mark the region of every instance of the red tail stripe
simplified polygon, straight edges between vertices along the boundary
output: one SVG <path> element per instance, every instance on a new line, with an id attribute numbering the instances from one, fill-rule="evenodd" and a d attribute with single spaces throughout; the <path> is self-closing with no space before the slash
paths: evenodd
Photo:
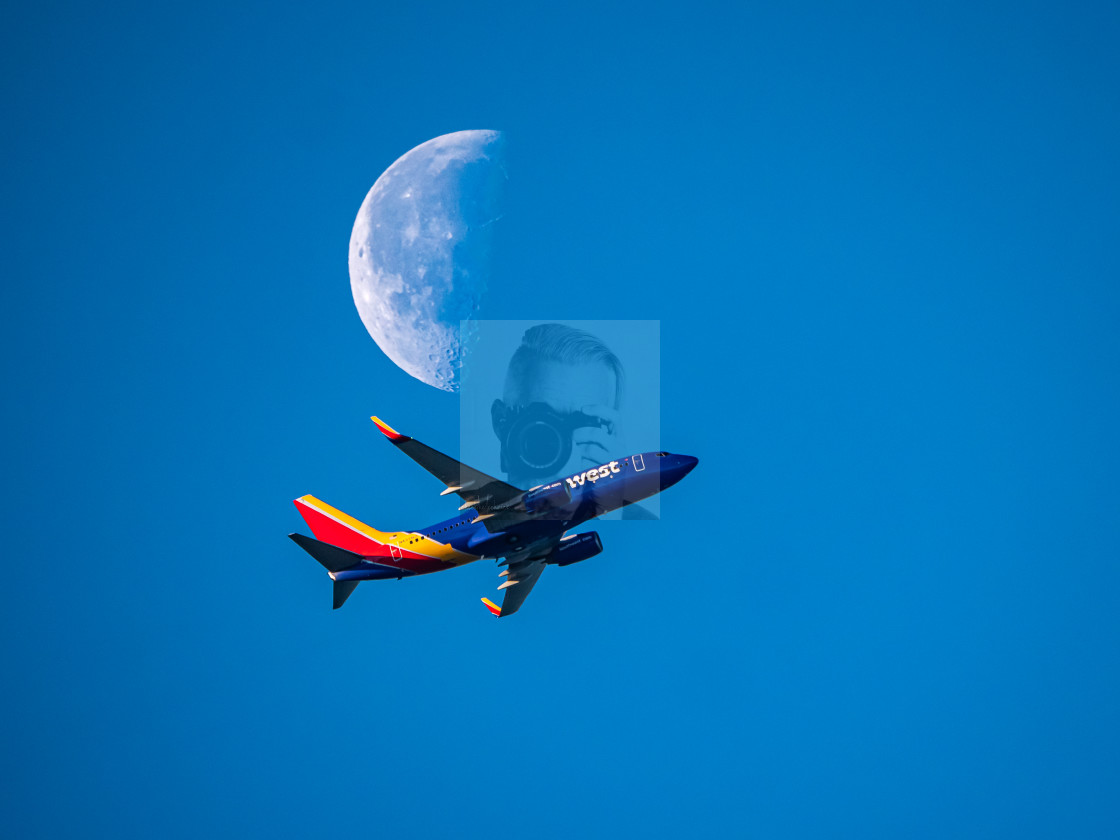
<path id="1" fill-rule="evenodd" d="M 388 547 L 342 523 L 298 499 L 294 503 L 317 539 L 340 547 L 364 556 L 389 556 L 390 552 Z"/>

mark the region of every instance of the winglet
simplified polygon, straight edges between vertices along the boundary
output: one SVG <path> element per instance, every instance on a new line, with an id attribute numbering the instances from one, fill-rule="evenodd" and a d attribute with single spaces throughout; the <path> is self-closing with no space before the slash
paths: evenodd
<path id="1" fill-rule="evenodd" d="M 487 608 L 494 616 L 499 617 L 501 616 L 501 609 L 491 601 L 487 598 L 483 597 L 481 600 Z"/>
<path id="2" fill-rule="evenodd" d="M 372 416 L 371 419 L 377 426 L 382 433 L 392 441 L 405 440 L 406 436 L 402 435 L 381 420 L 377 416 Z"/>

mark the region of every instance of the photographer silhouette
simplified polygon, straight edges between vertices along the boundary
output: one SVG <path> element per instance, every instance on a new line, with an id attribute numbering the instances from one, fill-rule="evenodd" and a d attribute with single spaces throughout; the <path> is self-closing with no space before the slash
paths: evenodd
<path id="1" fill-rule="evenodd" d="M 583 330 L 555 323 L 537 325 L 527 330 L 509 362 L 502 397 L 491 404 L 491 425 L 501 444 L 501 467 L 511 483 L 523 488 L 547 483 L 600 465 L 621 453 L 618 418 L 624 389 L 624 371 L 618 358 L 599 338 Z M 637 504 L 622 508 L 623 519 L 656 519 L 654 515 Z"/>

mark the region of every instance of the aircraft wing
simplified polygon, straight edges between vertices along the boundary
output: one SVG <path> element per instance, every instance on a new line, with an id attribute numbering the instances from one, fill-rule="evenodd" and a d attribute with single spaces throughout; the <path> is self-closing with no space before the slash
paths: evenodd
<path id="1" fill-rule="evenodd" d="M 492 508 L 509 502 L 522 494 L 523 490 L 468 466 L 410 437 L 401 434 L 375 416 L 370 418 L 392 443 L 442 482 L 446 488 L 441 495 L 455 492 L 464 502 L 463 508 L 474 507 L 484 521 L 496 516 L 494 522 L 486 521 L 487 530 L 495 531 L 507 526 L 513 520 L 522 520 L 526 517 L 511 511 L 490 512 Z"/>
<path id="2" fill-rule="evenodd" d="M 500 608 L 487 598 L 481 599 L 493 615 L 500 617 L 508 616 L 518 611 L 546 567 L 545 558 L 557 541 L 550 541 L 546 546 L 524 551 L 510 555 L 505 562 L 507 569 L 501 573 L 506 579 L 499 587 L 505 594 Z"/>

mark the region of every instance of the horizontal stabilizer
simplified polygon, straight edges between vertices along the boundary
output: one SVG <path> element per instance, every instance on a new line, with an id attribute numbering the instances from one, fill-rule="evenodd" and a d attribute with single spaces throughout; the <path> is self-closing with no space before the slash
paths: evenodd
<path id="1" fill-rule="evenodd" d="M 330 544 L 297 533 L 293 533 L 288 536 L 315 559 L 331 573 L 343 571 L 361 563 L 362 556 Z M 350 589 L 342 597 L 342 601 L 350 594 Z M 336 593 L 336 607 L 340 605 Z"/>
<path id="2" fill-rule="evenodd" d="M 360 581 L 356 580 L 346 580 L 344 581 L 334 581 L 333 592 L 333 609 L 339 609 L 345 602 L 357 586 Z"/>

